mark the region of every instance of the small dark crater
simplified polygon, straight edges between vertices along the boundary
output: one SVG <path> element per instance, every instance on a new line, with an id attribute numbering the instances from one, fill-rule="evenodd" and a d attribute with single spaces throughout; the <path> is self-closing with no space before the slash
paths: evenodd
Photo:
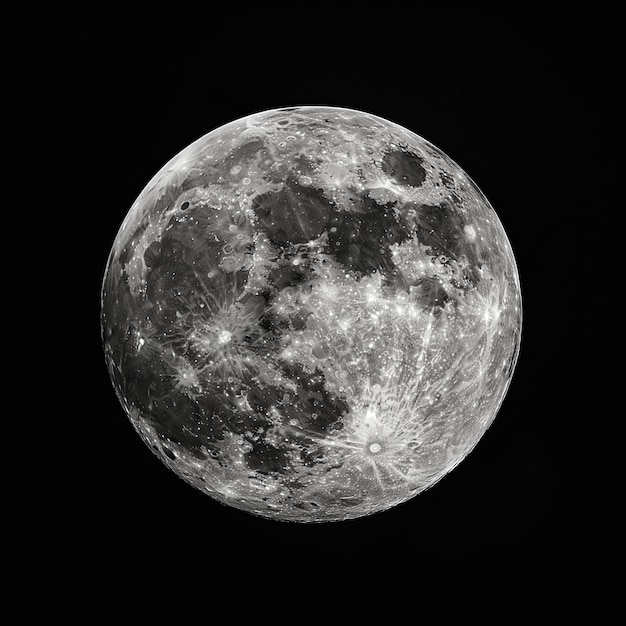
<path id="1" fill-rule="evenodd" d="M 306 501 L 308 502 L 302 502 L 294 503 L 294 505 L 293 506 L 301 510 L 306 511 L 314 511 L 319 509 L 320 505 L 315 502 L 311 501 Z"/>
<path id="2" fill-rule="evenodd" d="M 162 447 L 163 452 L 166 456 L 172 460 L 176 460 L 177 458 L 175 454 L 168 448 L 165 446 Z"/>
<path id="3" fill-rule="evenodd" d="M 416 187 L 421 186 L 426 177 L 426 171 L 422 165 L 423 161 L 418 155 L 402 150 L 395 150 L 385 154 L 381 166 L 382 170 L 392 178 L 396 183 Z"/>
<path id="4" fill-rule="evenodd" d="M 190 205 L 191 204 L 187 201 L 186 201 L 182 203 L 180 207 L 180 210 L 184 211 L 188 209 Z"/>
<path id="5" fill-rule="evenodd" d="M 347 508 L 361 505 L 363 503 L 363 499 L 358 498 L 354 497 L 356 498 L 341 498 L 341 505 Z"/>

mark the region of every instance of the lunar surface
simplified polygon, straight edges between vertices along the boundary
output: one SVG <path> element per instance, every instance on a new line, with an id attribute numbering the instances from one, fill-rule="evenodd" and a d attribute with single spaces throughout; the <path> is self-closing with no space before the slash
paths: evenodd
<path id="1" fill-rule="evenodd" d="M 200 138 L 164 165 L 134 202 L 115 239 L 106 268 L 102 291 L 102 333 L 106 360 L 116 393 L 139 435 L 171 470 L 196 488 L 227 505 L 267 518 L 301 522 L 337 521 L 368 515 L 400 504 L 435 484 L 469 453 L 492 422 L 509 386 L 519 351 L 522 315 L 519 277 L 509 241 L 496 214 L 480 190 L 455 162 L 426 140 L 399 125 L 367 113 L 332 107 L 295 107 L 257 113 L 225 125 Z"/>

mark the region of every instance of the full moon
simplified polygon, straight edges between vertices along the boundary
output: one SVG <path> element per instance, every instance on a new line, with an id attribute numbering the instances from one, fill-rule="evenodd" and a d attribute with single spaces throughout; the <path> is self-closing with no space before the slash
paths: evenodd
<path id="1" fill-rule="evenodd" d="M 169 468 L 188 483 L 222 503 L 266 518 L 297 522 L 339 521 L 378 513 L 406 501 L 435 484 L 469 454 L 494 419 L 510 383 L 519 352 L 522 318 L 520 282 L 512 249 L 499 218 L 479 188 L 451 158 L 412 131 L 369 113 L 337 107 L 305 106 L 259 112 L 224 125 L 190 144 L 161 168 L 133 203 L 115 238 L 105 271 L 101 294 L 101 328 L 106 362 L 116 393 L 139 436 Z"/>

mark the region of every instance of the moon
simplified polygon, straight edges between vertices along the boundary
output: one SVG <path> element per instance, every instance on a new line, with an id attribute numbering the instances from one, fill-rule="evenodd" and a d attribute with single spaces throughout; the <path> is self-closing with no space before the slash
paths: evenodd
<path id="1" fill-rule="evenodd" d="M 408 500 L 435 484 L 469 454 L 496 416 L 511 380 L 519 352 L 522 320 L 520 281 L 512 249 L 498 216 L 478 187 L 452 159 L 416 133 L 376 115 L 346 108 L 305 106 L 262 111 L 226 124 L 190 144 L 161 168 L 131 206 L 112 244 L 101 291 L 101 330 L 106 361 L 115 391 L 135 430 L 162 462 L 186 482 L 221 503 L 269 519 L 298 522 L 340 521 L 384 511 Z"/>

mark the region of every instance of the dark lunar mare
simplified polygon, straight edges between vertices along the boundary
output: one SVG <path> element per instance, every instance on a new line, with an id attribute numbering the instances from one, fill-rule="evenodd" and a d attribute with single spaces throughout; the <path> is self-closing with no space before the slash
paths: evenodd
<path id="1" fill-rule="evenodd" d="M 197 312 L 200 301 L 194 299 L 193 294 L 241 293 L 248 273 L 215 271 L 221 258 L 221 242 L 206 236 L 206 207 L 187 210 L 184 220 L 172 217 L 160 240 L 150 243 L 143 256 L 145 267 L 145 296 L 132 296 L 124 272 L 120 272 L 122 279 L 115 285 L 117 293 L 105 288 L 104 311 L 112 359 L 118 366 L 116 379 L 130 405 L 135 407 L 163 442 L 171 441 L 198 458 L 214 451 L 226 433 L 238 434 L 251 441 L 252 449 L 244 455 L 249 467 L 263 473 L 284 471 L 289 462 L 288 446 L 271 444 L 261 439 L 250 439 L 249 432 L 263 432 L 272 426 L 266 415 L 271 405 L 281 411 L 285 420 L 295 419 L 306 432 L 321 433 L 336 423 L 348 409 L 347 404 L 324 389 L 324 375 L 319 371 L 312 374 L 297 365 L 280 363 L 283 374 L 297 385 L 298 390 L 286 403 L 284 387 L 258 384 L 250 374 L 227 384 L 212 384 L 206 393 L 194 396 L 177 389 L 174 383 L 172 359 L 166 351 L 170 346 L 199 366 L 201 357 L 186 345 L 185 338 L 193 329 L 184 316 Z M 321 234 L 334 207 L 316 190 L 305 188 L 292 181 L 293 187 L 283 194 L 268 194 L 260 199 L 256 206 L 272 241 L 285 247 Z M 257 297 L 266 304 L 276 292 L 308 281 L 312 275 L 306 248 L 297 248 L 302 264 L 294 266 L 287 251 L 278 257 L 268 276 L 268 290 Z M 259 320 L 260 328 L 270 336 L 284 332 L 285 328 L 270 313 L 262 313 Z M 235 404 L 235 393 L 245 391 L 253 411 L 245 411 Z M 296 315 L 290 322 L 296 329 L 307 322 Z M 125 263 L 130 259 L 131 250 L 128 246 L 121 257 Z M 143 233 L 145 224 L 135 230 L 135 239 Z M 275 351 L 270 341 L 268 350 Z M 303 204 L 307 211 L 301 214 Z"/>
<path id="2" fill-rule="evenodd" d="M 337 261 L 353 271 L 359 276 L 370 275 L 376 271 L 381 272 L 389 281 L 397 277 L 397 270 L 393 262 L 389 244 L 406 242 L 411 235 L 407 227 L 399 222 L 395 216 L 392 204 L 382 205 L 375 203 L 370 197 L 362 197 L 355 213 L 335 211 L 329 220 L 328 251 Z"/>
<path id="3" fill-rule="evenodd" d="M 381 163 L 381 169 L 393 180 L 397 183 L 414 187 L 420 187 L 426 178 L 426 171 L 423 166 L 423 161 L 421 157 L 407 150 L 397 149 L 386 152 Z"/>
<path id="4" fill-rule="evenodd" d="M 259 228 L 267 233 L 269 240 L 280 246 L 289 246 L 293 244 L 304 243 L 318 237 L 323 233 L 333 209 L 332 205 L 324 196 L 321 191 L 313 187 L 302 185 L 290 177 L 285 183 L 284 188 L 277 192 L 270 192 L 257 196 L 253 203 L 253 208 L 259 221 Z"/>

